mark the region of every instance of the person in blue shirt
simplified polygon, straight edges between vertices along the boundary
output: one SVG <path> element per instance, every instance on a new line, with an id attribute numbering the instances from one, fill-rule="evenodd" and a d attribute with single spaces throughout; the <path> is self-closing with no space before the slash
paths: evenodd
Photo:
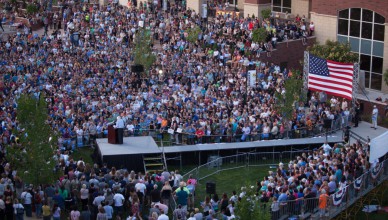
<path id="1" fill-rule="evenodd" d="M 280 195 L 278 199 L 278 202 L 286 202 L 288 197 L 286 193 L 287 191 L 287 189 L 283 189 L 281 194 Z"/>

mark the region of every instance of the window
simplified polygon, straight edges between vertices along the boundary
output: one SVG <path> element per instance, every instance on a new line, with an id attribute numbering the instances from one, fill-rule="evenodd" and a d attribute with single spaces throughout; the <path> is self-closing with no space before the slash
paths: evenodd
<path id="1" fill-rule="evenodd" d="M 272 0 L 272 11 L 286 13 L 286 12 L 291 13 L 291 0 Z"/>
<path id="2" fill-rule="evenodd" d="M 381 90 L 382 84 L 383 63 L 385 26 L 384 27 L 385 18 L 373 11 L 367 9 L 357 8 L 350 8 L 338 12 L 338 24 L 337 37 L 339 42 L 349 42 L 351 47 L 351 51 L 359 54 L 360 71 L 361 70 L 365 71 L 365 87 L 370 89 Z"/>

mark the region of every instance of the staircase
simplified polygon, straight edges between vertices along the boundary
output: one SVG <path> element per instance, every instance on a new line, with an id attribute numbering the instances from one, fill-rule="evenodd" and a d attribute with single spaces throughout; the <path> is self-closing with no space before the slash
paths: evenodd
<path id="1" fill-rule="evenodd" d="M 163 153 L 159 153 L 161 154 L 144 154 L 143 157 L 144 171 L 150 173 L 159 173 L 163 171 L 163 170 L 167 170 L 167 166 L 165 158 Z"/>

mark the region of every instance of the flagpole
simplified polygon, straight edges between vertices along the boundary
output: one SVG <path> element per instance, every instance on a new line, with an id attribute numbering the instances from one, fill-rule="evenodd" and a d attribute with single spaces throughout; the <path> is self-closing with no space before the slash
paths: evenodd
<path id="1" fill-rule="evenodd" d="M 360 84 L 358 84 L 359 72 L 359 63 L 354 63 L 353 74 L 353 81 L 352 98 L 352 106 L 355 106 L 356 98 L 356 93 L 358 93 L 358 86 L 356 86 Z"/>
<path id="2" fill-rule="evenodd" d="M 308 90 L 308 79 L 309 63 L 309 53 L 308 51 L 304 51 L 304 58 L 303 75 L 303 92 L 306 98 L 306 102 L 308 102 L 307 98 Z"/>

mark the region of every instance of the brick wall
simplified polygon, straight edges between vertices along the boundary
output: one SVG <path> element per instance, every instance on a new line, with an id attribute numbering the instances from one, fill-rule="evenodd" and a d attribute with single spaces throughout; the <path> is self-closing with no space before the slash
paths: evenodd
<path id="1" fill-rule="evenodd" d="M 287 43 L 279 43 L 276 48 L 276 50 L 272 52 L 271 57 L 266 57 L 266 53 L 262 53 L 259 59 L 263 62 L 268 62 L 278 64 L 287 63 L 286 67 L 289 69 L 297 69 L 302 70 L 302 66 L 300 62 L 303 61 L 304 56 L 304 52 L 307 47 L 313 45 L 315 42 L 315 37 L 312 37 L 308 39 L 308 45 L 302 45 L 302 44 L 301 40 L 297 40 L 291 41 L 288 42 L 288 49 L 287 47 Z"/>
<path id="2" fill-rule="evenodd" d="M 365 8 L 376 12 L 388 19 L 388 1 L 386 0 L 345 0 L 347 1 L 341 0 L 313 0 L 312 3 L 312 11 L 317 13 L 322 14 L 337 16 L 337 11 L 349 8 Z"/>
<path id="3" fill-rule="evenodd" d="M 371 102 L 363 100 L 358 100 L 359 102 L 362 106 L 363 107 L 362 112 L 362 117 L 366 120 L 372 121 L 371 120 L 371 115 L 373 110 L 373 106 L 376 105 L 377 108 L 379 113 L 378 120 L 378 126 L 379 124 L 385 116 L 386 118 L 385 113 L 386 115 L 385 109 L 387 105 L 387 104 L 381 102 L 377 102 L 373 101 Z"/>

